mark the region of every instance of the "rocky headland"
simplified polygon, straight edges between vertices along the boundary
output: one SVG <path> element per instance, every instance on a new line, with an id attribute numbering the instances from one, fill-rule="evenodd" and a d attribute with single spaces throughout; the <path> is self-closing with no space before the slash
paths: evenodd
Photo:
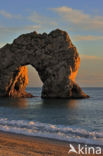
<path id="1" fill-rule="evenodd" d="M 88 97 L 76 83 L 75 78 L 77 74 L 80 62 L 80 60 L 78 52 L 76 48 L 73 44 L 67 32 L 57 29 L 48 34 L 45 33 L 41 34 L 36 33 L 38 32 L 27 33 L 29 34 L 24 34 L 15 39 L 12 44 L 6 44 L 4 47 L 0 48 L 0 96 L 17 97 L 32 97 L 32 95 L 28 93 L 26 93 L 25 89 L 28 83 L 27 67 L 25 66 L 30 65 L 32 65 L 37 71 L 40 78 L 43 83 L 42 92 L 41 94 L 42 98 L 88 98 Z"/>

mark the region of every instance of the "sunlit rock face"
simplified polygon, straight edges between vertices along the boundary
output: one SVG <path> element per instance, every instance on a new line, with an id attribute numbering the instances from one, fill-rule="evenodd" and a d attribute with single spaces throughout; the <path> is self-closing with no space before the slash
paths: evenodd
<path id="1" fill-rule="evenodd" d="M 24 34 L 15 39 L 12 44 L 8 44 L 4 46 L 4 47 L 0 49 L 0 96 L 22 97 L 31 97 L 32 95 L 25 92 L 26 85 L 28 84 L 28 80 L 27 71 L 26 65 L 32 65 L 37 71 L 43 84 L 42 91 L 42 98 L 86 98 L 88 97 L 75 82 L 75 78 L 77 74 L 80 62 L 79 54 L 78 53 L 76 48 L 72 43 L 70 39 L 68 34 L 64 31 L 57 29 L 48 34 L 44 33 L 42 34 L 38 34 L 35 32 Z"/>

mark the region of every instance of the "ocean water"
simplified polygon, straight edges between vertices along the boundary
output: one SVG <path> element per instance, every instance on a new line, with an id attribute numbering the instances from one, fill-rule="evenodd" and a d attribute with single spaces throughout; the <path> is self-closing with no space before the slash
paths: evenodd
<path id="1" fill-rule="evenodd" d="M 88 99 L 75 100 L 61 99 L 46 99 L 44 100 L 40 98 L 41 90 L 41 88 L 27 88 L 27 91 L 39 97 L 31 98 L 22 98 L 18 99 L 6 98 L 0 98 L 0 130 L 8 132 L 18 133 L 21 134 L 33 136 L 37 136 L 57 139 L 60 140 L 69 141 L 92 144 L 103 145 L 103 88 L 83 88 L 83 90 L 91 97 Z"/>

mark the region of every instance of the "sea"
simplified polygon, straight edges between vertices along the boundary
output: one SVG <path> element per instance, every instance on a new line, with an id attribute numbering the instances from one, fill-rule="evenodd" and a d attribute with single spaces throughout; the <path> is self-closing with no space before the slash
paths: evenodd
<path id="1" fill-rule="evenodd" d="M 11 98 L 0 98 L 0 130 L 5 132 L 9 132 L 13 133 L 26 135 L 31 136 L 36 136 L 45 138 L 58 139 L 56 140 L 75 142 L 83 143 L 88 144 L 103 145 L 103 88 L 83 88 L 84 92 L 90 96 L 90 98 L 88 99 L 75 99 L 71 100 L 67 99 L 43 99 L 40 97 L 41 93 L 41 88 L 27 88 L 26 90 L 31 93 L 37 97 L 31 98 L 19 98 L 15 99 Z"/>

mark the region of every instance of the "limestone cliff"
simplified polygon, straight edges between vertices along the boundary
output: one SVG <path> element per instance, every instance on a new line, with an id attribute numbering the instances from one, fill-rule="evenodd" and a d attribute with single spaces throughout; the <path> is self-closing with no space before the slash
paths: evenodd
<path id="1" fill-rule="evenodd" d="M 48 34 L 44 33 L 42 34 L 38 34 L 35 32 L 24 34 L 15 39 L 12 44 L 7 44 L 2 48 L 0 50 L 0 96 L 22 97 L 32 96 L 30 95 L 32 94 L 27 94 L 25 91 L 26 85 L 28 84 L 28 80 L 27 71 L 26 65 L 32 65 L 37 71 L 43 84 L 42 91 L 42 98 L 86 98 L 88 97 L 75 82 L 75 78 L 77 74 L 80 62 L 79 54 L 78 53 L 76 48 L 72 43 L 70 39 L 68 34 L 64 31 L 57 29 Z"/>

